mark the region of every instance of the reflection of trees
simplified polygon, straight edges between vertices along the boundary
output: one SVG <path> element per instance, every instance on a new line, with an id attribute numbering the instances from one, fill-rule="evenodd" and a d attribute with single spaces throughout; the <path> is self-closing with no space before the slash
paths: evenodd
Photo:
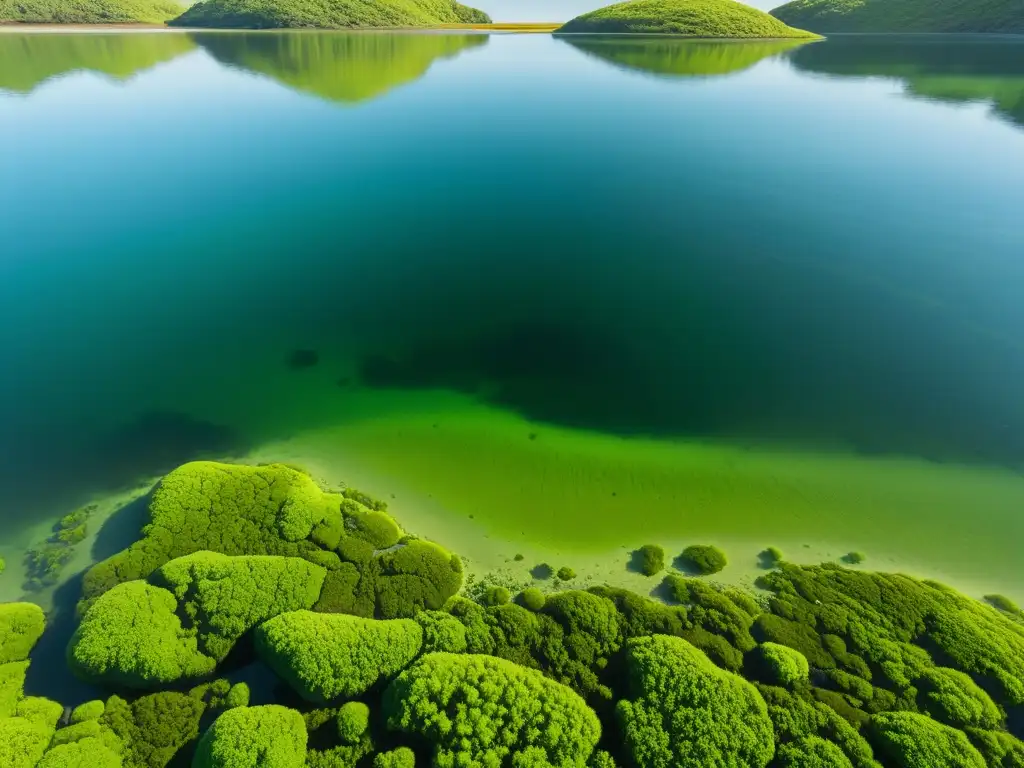
<path id="1" fill-rule="evenodd" d="M 74 71 L 93 71 L 121 80 L 127 79 L 138 72 L 174 58 L 194 48 L 194 43 L 186 35 L 174 33 L 102 34 L 6 34 L 0 35 L 0 88 L 25 94 L 49 79 Z"/>
<path id="2" fill-rule="evenodd" d="M 356 102 L 377 97 L 397 86 L 421 78 L 436 59 L 454 56 L 465 49 L 486 44 L 488 37 L 483 35 L 377 33 L 369 32 L 347 33 L 284 32 L 280 33 L 195 33 L 194 40 L 221 63 L 266 75 L 292 88 L 335 101 Z"/>
<path id="3" fill-rule="evenodd" d="M 585 53 L 622 68 L 668 76 L 699 76 L 722 75 L 747 69 L 763 59 L 806 44 L 805 40 L 710 41 L 664 38 L 641 39 L 618 37 L 595 37 L 562 38 L 567 42 Z"/>
<path id="4" fill-rule="evenodd" d="M 894 78 L 902 81 L 908 93 L 935 100 L 959 102 L 981 101 L 991 103 L 998 114 L 1020 125 L 1024 125 L 1024 42 L 1007 39 L 964 38 L 953 40 L 940 37 L 866 37 L 832 38 L 821 44 L 791 53 L 792 64 L 800 70 L 841 76 Z"/>

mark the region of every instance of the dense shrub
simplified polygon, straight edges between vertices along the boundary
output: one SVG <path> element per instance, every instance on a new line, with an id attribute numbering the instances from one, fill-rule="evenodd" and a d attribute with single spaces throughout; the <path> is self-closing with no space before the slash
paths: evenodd
<path id="1" fill-rule="evenodd" d="M 657 545 L 650 544 L 640 547 L 636 552 L 637 565 L 641 573 L 648 576 L 652 576 L 664 570 L 665 566 L 665 553 L 663 548 Z"/>
<path id="2" fill-rule="evenodd" d="M 797 650 L 776 643 L 766 642 L 760 646 L 763 661 L 770 680 L 774 683 L 790 687 L 807 681 L 809 676 L 809 665 L 806 657 Z"/>
<path id="3" fill-rule="evenodd" d="M 257 651 L 267 664 L 306 700 L 316 703 L 325 703 L 339 697 L 353 697 L 364 692 L 379 680 L 389 678 L 407 665 L 420 651 L 423 633 L 418 623 L 409 619 L 380 621 L 339 614 L 322 614 L 300 611 L 281 615 L 257 627 L 255 638 Z"/>
<path id="4" fill-rule="evenodd" d="M 301 715 L 297 711 L 276 705 L 232 709 L 222 714 L 204 734 L 198 744 L 192 768 L 304 768 L 306 757 L 307 732 Z"/>
<path id="5" fill-rule="evenodd" d="M 544 606 L 546 599 L 544 593 L 534 587 L 530 587 L 523 590 L 518 597 L 518 603 L 529 610 L 536 612 L 541 610 Z"/>
<path id="6" fill-rule="evenodd" d="M 249 705 L 250 697 L 250 688 L 245 682 L 232 685 L 225 697 L 223 704 L 223 708 L 228 708 L 245 707 Z"/>
<path id="7" fill-rule="evenodd" d="M 843 556 L 843 561 L 850 564 L 861 564 L 866 558 L 863 552 L 856 551 L 852 551 Z"/>
<path id="8" fill-rule="evenodd" d="M 422 648 L 424 653 L 437 652 L 461 653 L 467 650 L 466 628 L 454 615 L 441 611 L 424 611 L 417 614 L 415 619 L 422 629 L 423 635 Z"/>
<path id="9" fill-rule="evenodd" d="M 507 588 L 500 586 L 490 586 L 484 592 L 480 601 L 485 605 L 490 606 L 496 606 L 503 605 L 509 602 L 511 595 Z"/>
<path id="10" fill-rule="evenodd" d="M 339 709 L 336 718 L 338 737 L 342 743 L 350 745 L 358 743 L 369 727 L 370 709 L 365 703 L 352 701 L 345 704 Z"/>
<path id="11" fill-rule="evenodd" d="M 952 726 L 960 728 L 974 726 L 986 729 L 999 728 L 1003 718 L 999 708 L 983 690 L 967 675 L 957 670 L 941 667 L 937 667 L 926 671 L 917 686 L 923 700 L 922 705 L 933 717 Z"/>
<path id="12" fill-rule="evenodd" d="M 144 696 L 130 703 L 117 696 L 112 696 L 106 703 L 104 713 L 99 721 L 101 726 L 115 735 L 124 746 L 124 768 L 164 768 L 184 746 L 198 737 L 201 718 L 206 708 L 200 697 L 172 691 L 163 691 Z"/>
<path id="13" fill-rule="evenodd" d="M 326 572 L 324 568 L 299 558 L 274 556 L 242 556 L 232 557 L 213 552 L 201 551 L 168 562 L 155 571 L 150 580 L 153 585 L 169 590 L 179 603 L 179 611 L 188 616 L 199 641 L 199 647 L 204 654 L 218 661 L 223 660 L 239 637 L 260 623 L 282 613 L 311 608 L 318 600 Z"/>
<path id="14" fill-rule="evenodd" d="M 103 700 L 91 700 L 80 705 L 73 710 L 70 716 L 70 723 L 74 724 L 92 720 L 97 720 L 103 715 L 105 707 Z"/>
<path id="15" fill-rule="evenodd" d="M 0 764 L 6 768 L 34 768 L 42 757 L 52 735 L 52 730 L 47 730 L 22 717 L 7 717 L 0 719 Z"/>
<path id="16" fill-rule="evenodd" d="M 781 745 L 778 750 L 774 764 L 778 768 L 852 768 L 851 762 L 837 745 L 816 736 L 808 736 L 797 741 Z"/>
<path id="17" fill-rule="evenodd" d="M 703 575 L 710 575 L 720 571 L 727 565 L 727 559 L 723 550 L 711 545 L 692 545 L 684 549 L 681 556 L 682 562 L 688 567 Z"/>
<path id="18" fill-rule="evenodd" d="M 870 721 L 869 736 L 882 756 L 899 768 L 986 768 L 985 761 L 963 732 L 941 724 L 923 715 L 909 712 L 893 712 L 874 715 Z"/>
<path id="19" fill-rule="evenodd" d="M 576 572 L 570 567 L 564 566 L 559 568 L 556 575 L 559 580 L 566 581 L 572 580 L 576 578 Z"/>
<path id="20" fill-rule="evenodd" d="M 69 743 L 56 746 L 48 750 L 35 768 L 122 768 L 123 764 L 121 757 L 99 738 L 94 736 Z"/>
<path id="21" fill-rule="evenodd" d="M 195 635 L 183 628 L 177 612 L 177 601 L 171 592 L 140 581 L 122 583 L 100 596 L 87 611 L 69 643 L 67 656 L 70 669 L 85 680 L 142 688 L 158 687 L 186 678 L 196 678 L 211 673 L 217 662 L 199 651 Z"/>
<path id="22" fill-rule="evenodd" d="M 584 767 L 600 736 L 600 724 L 595 714 L 576 693 L 536 672 L 498 658 L 476 655 L 428 654 L 397 677 L 385 691 L 384 706 L 390 728 L 427 737 L 435 746 L 435 766 L 480 765 L 496 766 L 515 765 L 550 765 L 559 768 Z"/>
<path id="23" fill-rule="evenodd" d="M 29 654 L 43 633 L 45 626 L 45 617 L 41 608 L 33 603 L 16 602 L 14 603 L 0 603 L 0 664 L 23 661 L 28 658 Z"/>
<path id="24" fill-rule="evenodd" d="M 415 755 L 408 747 L 401 747 L 394 750 L 376 755 L 373 764 L 374 768 L 414 768 L 415 764 Z"/>
<path id="25" fill-rule="evenodd" d="M 651 637 L 630 639 L 626 647 L 632 699 L 621 699 L 616 707 L 626 747 L 638 768 L 660 768 L 664 766 L 697 767 L 708 765 L 765 767 L 774 755 L 774 733 L 765 702 L 755 688 L 741 677 L 718 668 L 698 649 L 680 638 L 656 635 Z"/>

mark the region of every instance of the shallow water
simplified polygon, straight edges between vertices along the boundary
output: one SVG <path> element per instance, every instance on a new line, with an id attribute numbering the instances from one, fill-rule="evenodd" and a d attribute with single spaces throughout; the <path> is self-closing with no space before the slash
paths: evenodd
<path id="1" fill-rule="evenodd" d="M 646 538 L 848 542 L 957 577 L 1022 590 L 1010 543 L 1023 533 L 1024 371 L 1024 228 L 1024 40 L 965 38 L 844 38 L 806 45 L 552 38 L 548 36 L 330 33 L 29 35 L 0 33 L 0 201 L 6 239 L 0 267 L 0 540 L 8 558 L 67 508 L 156 475 L 192 457 L 266 455 L 272 444 L 313 463 L 436 503 L 432 512 L 407 515 L 428 533 L 465 543 L 468 514 L 479 536 L 594 553 Z"/>

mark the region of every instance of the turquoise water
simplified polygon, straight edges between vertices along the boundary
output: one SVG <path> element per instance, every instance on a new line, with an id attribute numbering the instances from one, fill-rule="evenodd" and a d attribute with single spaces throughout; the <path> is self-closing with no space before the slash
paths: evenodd
<path id="1" fill-rule="evenodd" d="M 703 439 L 859 455 L 908 457 L 1019 470 L 1024 460 L 1024 301 L 1024 121 L 1024 41 L 842 39 L 803 46 L 620 40 L 562 40 L 542 35 L 209 34 L 29 35 L 3 32 L 0 36 L 0 201 L 5 236 L 0 268 L 0 530 L 18 531 L 104 490 L 119 488 L 198 455 L 234 455 L 320 427 L 373 418 L 366 391 L 451 390 L 537 423 L 610 435 Z"/>

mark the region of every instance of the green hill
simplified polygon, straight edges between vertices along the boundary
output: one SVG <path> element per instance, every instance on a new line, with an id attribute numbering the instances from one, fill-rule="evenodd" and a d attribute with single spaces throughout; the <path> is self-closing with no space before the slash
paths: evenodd
<path id="1" fill-rule="evenodd" d="M 669 77 L 687 77 L 725 75 L 745 70 L 765 58 L 777 55 L 808 42 L 803 40 L 735 41 L 701 41 L 660 37 L 650 38 L 590 37 L 566 37 L 567 42 L 584 53 L 626 70 L 639 71 Z"/>
<path id="2" fill-rule="evenodd" d="M 333 101 L 354 103 L 378 97 L 395 87 L 422 77 L 436 60 L 455 56 L 469 48 L 484 45 L 490 40 L 487 35 L 453 34 L 414 35 L 381 33 L 363 34 L 297 34 L 195 33 L 192 38 L 215 59 L 230 66 L 266 75 L 289 87 Z"/>
<path id="3" fill-rule="evenodd" d="M 78 71 L 96 72 L 118 80 L 126 80 L 138 72 L 174 58 L 194 49 L 195 45 L 187 35 L 177 34 L 38 34 L 26 35 L 0 34 L 0 90 L 28 93 L 44 82 L 68 73 Z"/>
<path id="4" fill-rule="evenodd" d="M 624 33 L 665 34 L 704 38 L 809 38 L 815 35 L 785 25 L 766 13 L 733 0 L 628 0 L 578 16 L 561 27 L 556 34 L 601 33 Z"/>
<path id="5" fill-rule="evenodd" d="M 171 0 L 0 0 L 0 22 L 50 24 L 110 24 L 133 23 L 161 24 L 179 15 L 183 11 L 183 6 Z"/>
<path id="6" fill-rule="evenodd" d="M 992 104 L 995 114 L 1024 127 L 1024 42 L 1004 38 L 987 40 L 975 38 L 951 43 L 937 37 L 876 37 L 832 38 L 825 44 L 792 52 L 791 63 L 800 70 L 836 76 L 890 78 L 900 81 L 909 95 L 939 101 L 958 103 L 978 102 Z"/>
<path id="7" fill-rule="evenodd" d="M 322 28 L 326 29 L 420 27 L 459 23 L 487 23 L 491 19 L 479 10 L 462 5 L 453 0 L 320 0 L 202 0 L 173 21 L 171 25 L 202 28 L 231 28 L 254 29 L 289 28 Z"/>
<path id="8" fill-rule="evenodd" d="M 887 33 L 911 32 L 916 33 L 1024 33 L 1024 3 L 1020 0 L 794 0 L 771 11 L 772 15 L 788 24 L 800 26 L 818 33 L 839 32 Z"/>

